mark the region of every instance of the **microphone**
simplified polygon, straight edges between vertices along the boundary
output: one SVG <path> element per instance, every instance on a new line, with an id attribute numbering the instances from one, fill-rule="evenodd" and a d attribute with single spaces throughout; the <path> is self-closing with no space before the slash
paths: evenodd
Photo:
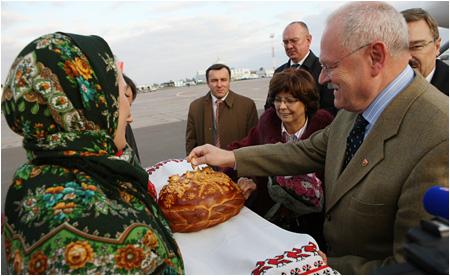
<path id="1" fill-rule="evenodd" d="M 423 198 L 423 205 L 425 210 L 431 215 L 441 217 L 449 221 L 449 187 L 434 186 L 427 190 Z"/>

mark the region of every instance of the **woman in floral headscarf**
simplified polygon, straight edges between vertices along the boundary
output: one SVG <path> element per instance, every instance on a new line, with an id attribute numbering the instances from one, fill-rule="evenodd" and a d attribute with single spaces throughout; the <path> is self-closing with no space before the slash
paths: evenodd
<path id="1" fill-rule="evenodd" d="M 125 126 L 131 121 L 130 110 L 125 94 L 126 85 L 121 72 L 116 66 L 113 55 L 106 42 L 101 37 L 54 33 L 37 39 L 24 48 L 13 64 L 7 78 L 2 99 L 2 110 L 11 129 L 24 137 L 23 144 L 29 161 L 22 165 L 15 174 L 8 192 L 5 205 L 5 250 L 10 272 L 16 274 L 184 274 L 183 263 L 180 252 L 164 217 L 154 199 L 154 193 L 148 191 L 148 175 L 141 167 L 125 141 Z"/>

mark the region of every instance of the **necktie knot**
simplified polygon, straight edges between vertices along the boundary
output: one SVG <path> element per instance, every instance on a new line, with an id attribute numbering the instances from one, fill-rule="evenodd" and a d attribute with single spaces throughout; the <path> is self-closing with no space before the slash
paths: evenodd
<path id="1" fill-rule="evenodd" d="M 360 114 L 358 114 L 356 121 L 354 125 L 353 129 L 359 129 L 364 128 L 364 130 L 367 125 L 368 125 L 368 121 Z"/>

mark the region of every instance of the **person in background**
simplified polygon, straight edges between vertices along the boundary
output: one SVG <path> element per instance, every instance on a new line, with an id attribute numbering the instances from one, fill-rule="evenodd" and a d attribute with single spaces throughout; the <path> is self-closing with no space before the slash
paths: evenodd
<path id="1" fill-rule="evenodd" d="M 334 105 L 334 99 L 333 90 L 328 88 L 326 85 L 321 85 L 318 80 L 321 70 L 319 59 L 310 49 L 312 37 L 306 24 L 300 21 L 293 21 L 283 30 L 283 39 L 282 44 L 285 50 L 286 54 L 289 58 L 288 62 L 282 65 L 275 70 L 275 74 L 292 67 L 305 69 L 307 71 L 312 75 L 317 85 L 320 96 L 320 102 L 319 107 L 328 111 L 335 117 L 338 111 L 338 110 Z M 270 92 L 269 90 L 265 105 L 265 111 L 273 105 L 270 101 Z"/>
<path id="2" fill-rule="evenodd" d="M 137 89 L 135 84 L 129 77 L 124 74 L 123 75 L 124 79 L 127 85 L 126 94 L 127 99 L 129 103 L 130 107 L 135 99 L 136 99 L 137 93 Z M 140 163 L 140 159 L 138 150 L 137 146 L 132 129 L 130 124 L 127 124 L 126 131 L 126 140 L 128 144 L 135 153 L 138 160 Z"/>
<path id="3" fill-rule="evenodd" d="M 401 12 L 407 22 L 408 28 L 409 46 L 411 57 L 409 64 L 413 68 L 419 71 L 428 81 L 442 92 L 448 96 L 449 94 L 449 65 L 436 57 L 440 55 L 440 48 L 441 38 L 439 35 L 438 24 L 431 14 L 420 8 L 412 8 Z"/>
<path id="4" fill-rule="evenodd" d="M 384 2 L 350 2 L 337 10 L 328 17 L 321 41 L 320 59 L 323 69 L 318 81 L 335 89 L 335 106 L 341 110 L 331 124 L 303 141 L 246 147 L 231 151 L 222 150 L 207 144 L 196 148 L 187 157 L 194 165 L 207 164 L 214 166 L 237 168 L 238 176 L 249 176 L 298 175 L 324 170 L 325 180 L 325 210 L 324 235 L 327 245 L 327 264 L 343 274 L 370 274 L 374 269 L 405 261 L 403 250 L 408 229 L 420 225 L 421 218 L 432 218 L 423 207 L 423 198 L 426 191 L 435 185 L 448 187 L 449 163 L 449 99 L 409 66 L 409 47 L 407 26 L 403 17 L 394 7 Z"/>
<path id="5" fill-rule="evenodd" d="M 216 145 L 221 148 L 225 149 L 227 145 L 235 141 L 238 141 L 246 137 L 251 128 L 257 125 L 258 121 L 258 116 L 255 103 L 252 99 L 238 94 L 230 90 L 231 78 L 231 72 L 228 66 L 221 64 L 214 64 L 208 68 L 206 72 L 207 84 L 210 90 L 206 95 L 195 100 L 190 105 L 187 121 L 186 134 L 186 155 L 195 147 L 207 143 Z"/>
<path id="6" fill-rule="evenodd" d="M 270 96 L 274 105 L 267 110 L 261 115 L 258 126 L 252 128 L 247 137 L 240 141 L 236 141 L 227 146 L 226 150 L 232 150 L 253 145 L 272 144 L 280 142 L 298 141 L 306 139 L 316 131 L 324 128 L 332 122 L 334 118 L 328 111 L 319 108 L 319 95 L 316 84 L 310 73 L 305 70 L 292 68 L 283 71 L 273 76 L 269 85 Z M 251 177 L 256 185 L 256 189 L 246 201 L 246 206 L 261 216 L 281 227 L 292 232 L 305 233 L 313 236 L 321 248 L 325 247 L 322 231 L 324 218 L 320 201 L 323 203 L 322 191 L 323 187 L 323 174 L 318 174 L 319 178 L 315 174 L 296 176 L 314 191 L 315 205 L 303 201 L 300 184 L 296 182 L 297 194 L 294 189 L 281 188 L 280 184 L 273 178 L 268 186 L 268 177 Z M 220 169 L 230 176 L 237 184 L 246 183 L 237 179 L 236 172 L 232 168 Z M 282 177 L 281 182 L 286 180 Z"/>
<path id="7" fill-rule="evenodd" d="M 23 137 L 23 143 L 28 159 L 15 173 L 8 191 L 5 204 L 5 253 L 10 272 L 14 274 L 82 274 L 86 275 L 103 274 L 181 274 L 185 272 L 181 254 L 170 229 L 156 201 L 156 193 L 149 184 L 148 175 L 136 160 L 134 153 L 127 145 L 125 134 L 126 125 L 132 121 L 129 103 L 125 95 L 127 85 L 107 43 L 100 37 L 57 32 L 39 37 L 24 48 L 13 63 L 7 78 L 1 104 L 3 113 L 10 128 Z"/>

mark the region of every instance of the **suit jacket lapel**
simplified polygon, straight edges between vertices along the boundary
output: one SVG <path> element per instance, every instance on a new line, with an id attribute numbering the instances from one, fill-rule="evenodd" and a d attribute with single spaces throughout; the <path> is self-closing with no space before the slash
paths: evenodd
<path id="1" fill-rule="evenodd" d="M 433 85 L 445 94 L 448 95 L 449 93 L 449 76 L 448 78 L 449 72 L 448 65 L 447 65 L 442 61 L 438 59 L 436 61 L 436 70 L 432 79 L 430 83 Z"/>
<path id="2" fill-rule="evenodd" d="M 213 130 L 213 126 L 214 128 L 213 122 L 214 118 L 212 112 L 212 100 L 210 92 L 208 92 L 206 96 L 204 98 L 204 115 L 203 117 L 204 125 L 203 129 L 205 137 L 205 143 L 214 144 L 215 144 Z"/>
<path id="3" fill-rule="evenodd" d="M 311 67 L 312 69 L 316 56 L 312 53 L 314 52 L 310 51 L 308 56 L 304 61 L 301 67 L 299 68 L 304 68 L 309 72 L 311 72 Z"/>
<path id="4" fill-rule="evenodd" d="M 421 82 L 425 79 L 416 77 L 412 83 L 395 97 L 382 113 L 369 133 L 361 146 L 344 171 L 340 174 L 342 168 L 345 155 L 345 147 L 339 150 L 338 156 L 341 161 L 339 168 L 334 172 L 335 180 L 330 182 L 335 184 L 327 195 L 326 210 L 330 210 L 347 192 L 360 183 L 362 179 L 384 159 L 384 147 L 385 141 L 393 137 L 397 134 L 403 119 L 411 103 L 425 91 L 427 83 Z M 353 126 L 356 115 L 354 113 L 350 122 L 350 128 L 347 123 L 345 128 L 346 132 L 346 137 Z"/>
<path id="5" fill-rule="evenodd" d="M 205 143 L 215 144 L 214 135 L 214 131 L 207 131 L 214 128 L 214 115 L 212 112 L 213 108 L 212 107 L 213 104 L 211 96 L 211 92 L 207 92 L 209 93 L 205 96 L 204 115 L 204 119 L 205 129 L 204 127 L 205 135 Z M 235 98 L 235 94 L 230 89 L 229 93 L 224 102 L 221 106 L 219 112 L 219 124 L 221 125 L 225 124 L 223 129 L 227 129 L 226 124 L 230 122 L 223 121 L 222 117 L 223 118 L 227 118 L 228 111 L 232 106 L 234 102 Z M 227 135 L 221 132 L 221 139 L 224 139 Z"/>
<path id="6" fill-rule="evenodd" d="M 235 93 L 233 91 L 229 90 L 228 96 L 226 98 L 224 102 L 227 106 L 229 108 L 231 108 L 233 105 L 235 98 Z"/>
<path id="7" fill-rule="evenodd" d="M 333 122 L 332 125 L 337 124 L 341 116 L 346 116 L 343 121 L 344 122 L 339 125 L 339 129 L 336 133 L 332 138 L 333 141 L 328 143 L 328 147 L 333 147 L 332 151 L 328 150 L 326 155 L 332 156 L 328 162 L 334 164 L 331 166 L 326 164 L 326 182 L 331 184 L 327 184 L 327 190 L 326 188 L 327 196 L 326 195 L 327 204 L 325 205 L 329 205 L 327 201 L 331 199 L 331 195 L 335 195 L 335 191 L 336 184 L 332 184 L 337 182 L 341 174 L 346 148 L 346 139 L 348 134 L 352 128 L 357 115 L 350 113 L 344 110 L 342 110 Z"/>

